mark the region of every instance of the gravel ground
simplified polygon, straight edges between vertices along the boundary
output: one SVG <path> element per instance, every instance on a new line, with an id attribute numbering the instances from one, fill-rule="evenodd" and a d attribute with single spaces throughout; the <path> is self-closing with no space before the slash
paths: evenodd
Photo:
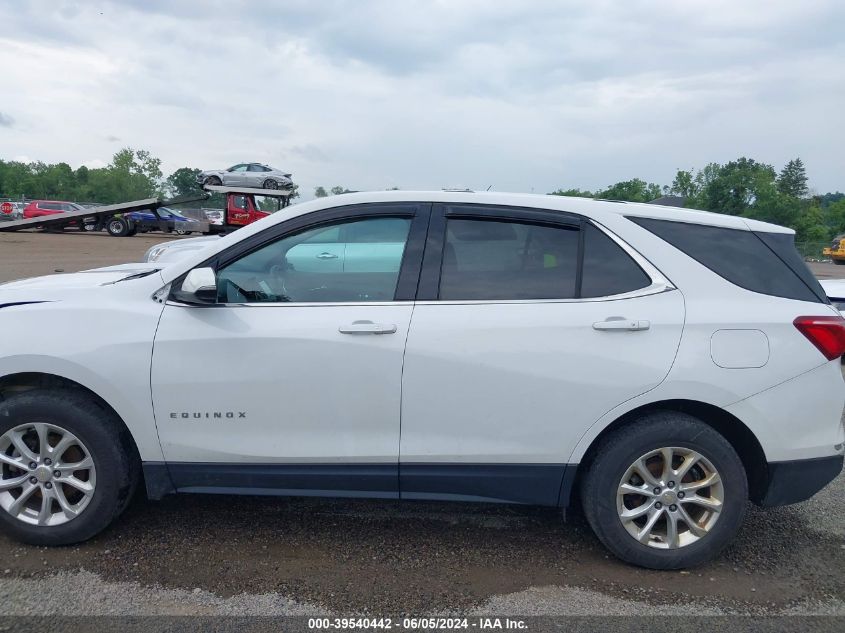
<path id="1" fill-rule="evenodd" d="M 56 613 L 93 614 L 290 614 L 503 613 L 524 615 L 677 613 L 690 614 L 845 614 L 845 533 L 845 476 L 841 476 L 811 501 L 789 507 L 764 510 L 751 508 L 739 539 L 715 562 L 688 572 L 660 572 L 629 567 L 608 556 L 578 516 L 563 524 L 556 511 L 540 508 L 439 503 L 194 496 L 170 497 L 160 502 L 136 501 L 111 529 L 86 544 L 64 548 L 39 548 L 20 545 L 0 535 L 0 614 Z"/>
<path id="2" fill-rule="evenodd" d="M 64 614 L 139 615 L 428 614 L 432 613 L 537 615 L 542 614 L 579 615 L 845 614 L 845 474 L 810 501 L 790 507 L 763 510 L 751 508 L 738 540 L 712 564 L 687 572 L 659 572 L 630 567 L 610 558 L 578 515 L 565 524 L 553 509 L 512 506 L 409 502 L 192 496 L 169 497 L 158 503 L 138 499 L 113 527 L 84 545 L 52 549 L 23 546 L 0 534 L 0 615 Z M 161 235 L 119 239 L 101 235 L 0 234 L 0 280 L 107 265 L 139 258 L 151 244 L 168 238 Z M 818 277 L 844 277 L 834 265 L 813 264 Z"/>

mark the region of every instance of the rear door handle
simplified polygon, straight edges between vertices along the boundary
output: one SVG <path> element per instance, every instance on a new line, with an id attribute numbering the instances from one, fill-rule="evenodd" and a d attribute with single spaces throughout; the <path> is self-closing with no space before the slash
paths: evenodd
<path id="1" fill-rule="evenodd" d="M 316 254 L 316 258 L 321 259 L 334 259 L 338 258 L 338 255 L 326 252 L 324 252 L 317 255 Z"/>
<path id="2" fill-rule="evenodd" d="M 617 330 L 624 331 L 637 331 L 648 330 L 650 327 L 650 321 L 646 320 L 633 320 L 622 317 L 608 317 L 606 320 L 593 323 L 592 327 L 596 330 L 601 331 Z"/>
<path id="3" fill-rule="evenodd" d="M 339 326 L 339 332 L 345 334 L 391 334 L 397 332 L 397 326 L 394 324 L 381 324 L 370 321 L 354 321 L 353 323 L 345 325 Z"/>

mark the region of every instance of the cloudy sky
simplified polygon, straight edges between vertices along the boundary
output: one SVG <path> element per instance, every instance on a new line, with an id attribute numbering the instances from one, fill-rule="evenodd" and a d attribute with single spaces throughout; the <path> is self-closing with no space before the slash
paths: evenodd
<path id="1" fill-rule="evenodd" d="M 299 0 L 253 2 L 234 0 L 139 0 L 116 2 L 53 0 L 0 0 L 0 158 L 102 166 L 121 147 L 143 148 L 162 158 L 166 174 L 179 166 L 222 168 L 241 161 L 261 161 L 291 171 L 306 195 L 318 184 L 358 189 L 467 187 L 544 193 L 559 187 L 597 188 L 635 177 L 668 184 L 676 171 L 746 155 L 779 167 L 792 156 L 804 159 L 814 191 L 845 190 L 845 4 L 840 0 L 598 0 L 574 2 L 559 0 Z"/>

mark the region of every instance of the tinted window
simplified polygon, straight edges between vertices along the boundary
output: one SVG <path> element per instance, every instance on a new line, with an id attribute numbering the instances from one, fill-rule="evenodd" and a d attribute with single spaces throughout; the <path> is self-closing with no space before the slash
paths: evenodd
<path id="1" fill-rule="evenodd" d="M 439 298 L 445 300 L 507 300 L 530 299 L 564 299 L 575 297 L 579 234 L 578 228 L 555 227 L 514 222 L 479 220 L 449 219 L 447 223 L 446 237 L 441 272 Z"/>
<path id="2" fill-rule="evenodd" d="M 53 210 L 62 211 L 62 205 L 58 203 L 41 203 L 38 205 L 41 209 L 48 210 Z"/>
<path id="3" fill-rule="evenodd" d="M 630 217 L 632 221 L 654 233 L 725 279 L 743 288 L 759 293 L 793 299 L 818 302 L 822 301 L 799 276 L 755 232 L 672 221 Z M 795 250 L 790 243 L 789 248 Z"/>
<path id="4" fill-rule="evenodd" d="M 817 279 L 813 274 L 795 247 L 794 235 L 782 233 L 755 232 L 757 236 L 784 261 L 787 266 L 804 282 L 819 299 L 826 303 L 828 302 L 826 294 Z"/>
<path id="5" fill-rule="evenodd" d="M 248 171 L 253 172 L 262 172 L 267 171 L 265 168 L 260 165 L 254 164 L 252 164 L 248 166 Z"/>
<path id="6" fill-rule="evenodd" d="M 403 218 L 391 219 L 394 226 L 401 226 L 403 230 L 400 241 L 374 242 L 354 248 L 348 244 L 327 242 L 333 230 L 359 229 L 359 225 L 384 222 L 386 218 L 372 218 L 309 229 L 280 239 L 249 254 L 218 270 L 218 300 L 222 302 L 247 303 L 258 302 L 350 302 L 391 301 L 394 297 L 411 220 Z"/>
<path id="7" fill-rule="evenodd" d="M 581 289 L 581 297 L 600 297 L 626 293 L 647 287 L 651 284 L 651 280 L 629 255 L 610 238 L 592 225 L 587 225 L 585 231 L 584 258 Z"/>

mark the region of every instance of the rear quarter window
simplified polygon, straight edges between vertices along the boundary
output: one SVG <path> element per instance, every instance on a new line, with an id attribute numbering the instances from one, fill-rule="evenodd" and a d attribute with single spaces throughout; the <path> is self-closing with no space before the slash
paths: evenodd
<path id="1" fill-rule="evenodd" d="M 653 233 L 700 263 L 724 279 L 742 288 L 762 294 L 797 300 L 827 303 L 823 290 L 796 251 L 794 245 L 794 236 L 787 234 L 759 233 L 750 231 L 667 220 L 633 217 L 628 219 Z"/>

